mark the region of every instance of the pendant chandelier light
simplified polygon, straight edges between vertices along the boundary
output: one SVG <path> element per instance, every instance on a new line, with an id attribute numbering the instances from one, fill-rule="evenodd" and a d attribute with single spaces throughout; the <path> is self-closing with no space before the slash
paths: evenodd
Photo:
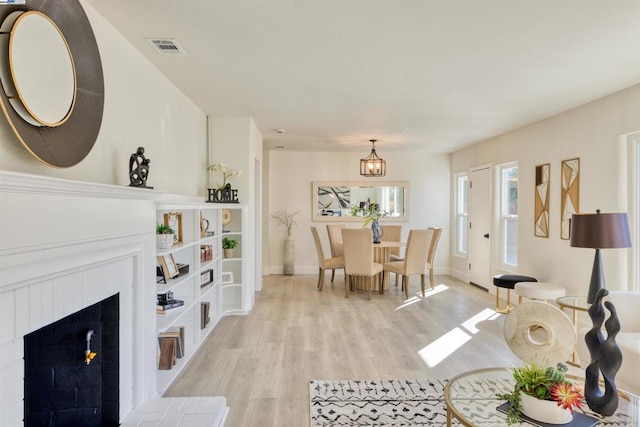
<path id="1" fill-rule="evenodd" d="M 386 162 L 381 158 L 377 154 L 375 148 L 375 143 L 377 140 L 373 139 L 369 141 L 373 144 L 372 145 L 371 153 L 367 157 L 360 160 L 360 175 L 368 177 L 380 177 L 386 175 Z"/>

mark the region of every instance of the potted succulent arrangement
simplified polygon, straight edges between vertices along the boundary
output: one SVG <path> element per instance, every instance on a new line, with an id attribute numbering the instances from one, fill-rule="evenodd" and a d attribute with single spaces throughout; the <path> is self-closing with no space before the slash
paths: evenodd
<path id="1" fill-rule="evenodd" d="M 234 248 L 236 248 L 238 243 L 237 240 L 231 239 L 226 237 L 222 239 L 222 247 L 224 251 L 224 256 L 225 258 L 229 258 L 233 257 Z"/>
<path id="2" fill-rule="evenodd" d="M 158 249 L 168 249 L 172 247 L 174 243 L 175 237 L 175 232 L 170 226 L 162 224 L 157 224 L 156 229 L 156 243 Z"/>
<path id="3" fill-rule="evenodd" d="M 565 424 L 573 421 L 573 408 L 580 408 L 583 396 L 576 386 L 566 379 L 565 374 L 568 369 L 565 364 L 559 363 L 554 367 L 545 367 L 535 361 L 513 369 L 513 376 L 516 383 L 513 392 L 508 394 L 498 394 L 498 398 L 505 399 L 509 402 L 508 423 L 512 425 L 519 422 L 521 414 L 538 421 L 551 424 Z"/>

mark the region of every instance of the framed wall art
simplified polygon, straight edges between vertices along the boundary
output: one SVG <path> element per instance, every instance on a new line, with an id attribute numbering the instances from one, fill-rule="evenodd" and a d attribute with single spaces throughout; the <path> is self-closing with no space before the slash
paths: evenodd
<path id="1" fill-rule="evenodd" d="M 170 212 L 164 214 L 164 224 L 169 226 L 174 230 L 175 234 L 174 244 L 183 243 L 182 217 L 182 214 L 179 212 Z"/>
<path id="2" fill-rule="evenodd" d="M 162 271 L 165 282 L 169 279 L 178 276 L 179 270 L 177 265 L 174 259 L 172 254 L 168 254 L 157 257 L 157 261 Z"/>
<path id="3" fill-rule="evenodd" d="M 201 288 L 213 282 L 214 280 L 214 271 L 213 269 L 209 269 L 200 273 L 200 286 Z"/>
<path id="4" fill-rule="evenodd" d="M 566 240 L 570 240 L 570 224 L 572 214 L 579 212 L 579 195 L 580 173 L 580 158 L 563 160 L 561 164 L 561 239 Z"/>
<path id="5" fill-rule="evenodd" d="M 221 276 L 221 280 L 222 284 L 233 284 L 234 282 L 233 276 L 233 272 L 223 272 Z"/>
<path id="6" fill-rule="evenodd" d="M 549 209 L 550 187 L 550 164 L 545 164 L 535 166 L 535 196 L 534 207 L 535 211 L 534 218 L 534 229 L 535 236 L 549 238 Z"/>

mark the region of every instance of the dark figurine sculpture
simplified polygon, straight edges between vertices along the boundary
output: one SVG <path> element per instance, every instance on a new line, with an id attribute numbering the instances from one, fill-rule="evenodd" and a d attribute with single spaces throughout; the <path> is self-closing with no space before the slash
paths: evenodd
<path id="1" fill-rule="evenodd" d="M 591 362 L 586 369 L 584 393 L 587 404 L 593 411 L 605 416 L 613 415 L 618 406 L 618 396 L 614 378 L 622 363 L 622 352 L 614 339 L 620 330 L 620 324 L 615 307 L 610 301 L 606 301 L 603 308 L 602 299 L 609 294 L 608 290 L 603 288 L 599 290 L 593 303 L 589 309 L 588 313 L 593 323 L 593 328 L 586 333 L 585 341 L 591 355 Z M 600 388 L 598 384 L 601 372 L 604 383 L 604 393 Z M 610 312 L 610 318 L 605 322 L 605 306 Z M 601 329 L 604 321 L 607 337 L 605 339 Z"/>
<path id="2" fill-rule="evenodd" d="M 146 183 L 148 176 L 150 159 L 146 159 L 144 155 L 144 147 L 138 147 L 137 151 L 130 156 L 129 167 L 130 186 L 134 187 L 151 188 L 154 187 L 147 187 Z"/>

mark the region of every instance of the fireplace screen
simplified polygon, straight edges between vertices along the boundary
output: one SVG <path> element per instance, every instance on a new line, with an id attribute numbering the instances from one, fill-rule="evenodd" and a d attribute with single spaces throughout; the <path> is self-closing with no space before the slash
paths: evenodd
<path id="1" fill-rule="evenodd" d="M 24 402 L 24 426 L 119 426 L 119 295 L 113 296 L 33 332 L 24 338 L 25 379 Z"/>

